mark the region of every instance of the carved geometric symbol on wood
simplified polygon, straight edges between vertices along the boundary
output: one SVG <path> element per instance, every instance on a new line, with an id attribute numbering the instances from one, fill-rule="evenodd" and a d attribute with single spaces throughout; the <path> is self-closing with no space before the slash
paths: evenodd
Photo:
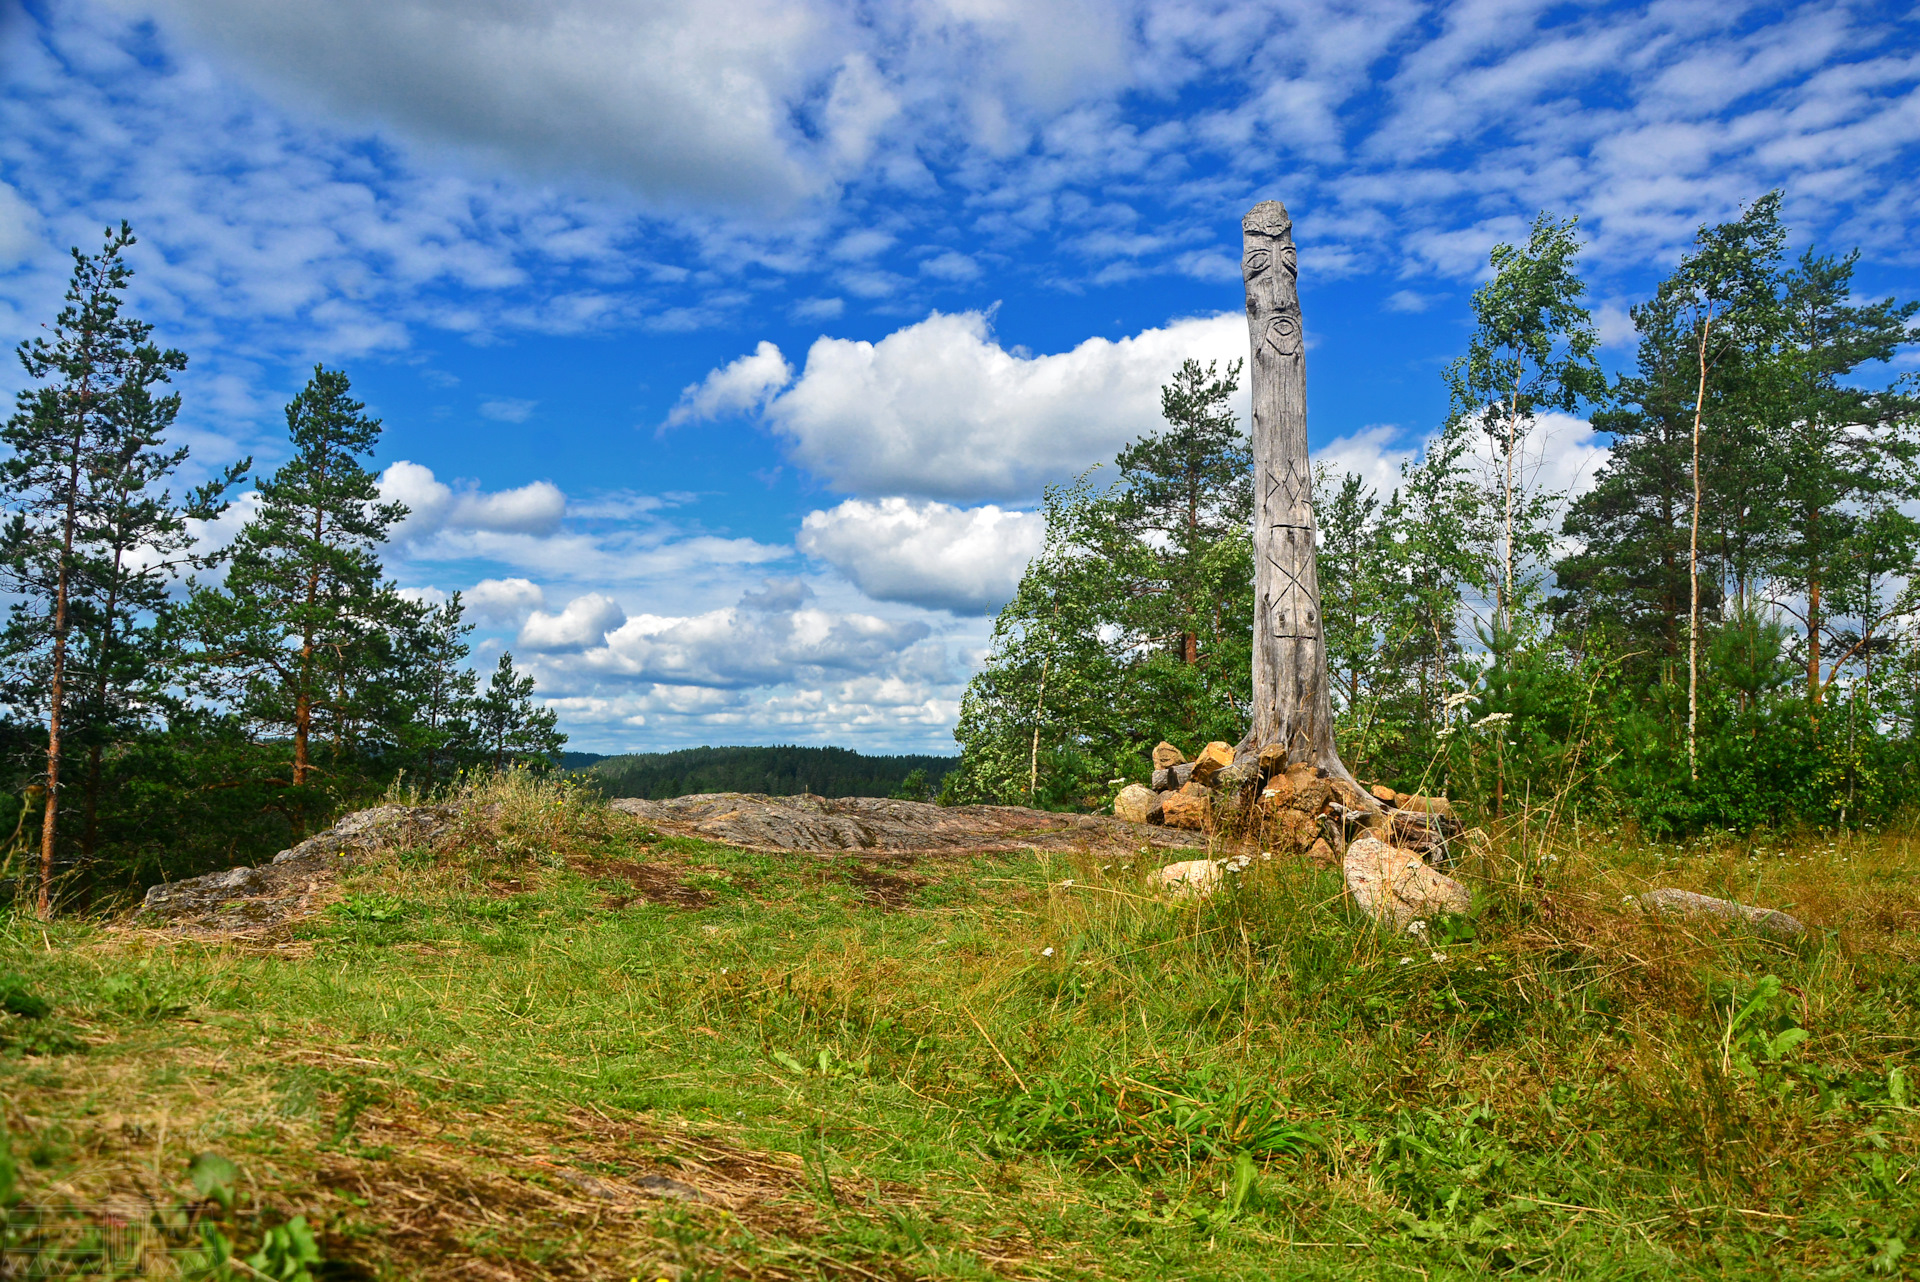
<path id="1" fill-rule="evenodd" d="M 1266 559 L 1278 577 L 1274 581 L 1274 590 L 1264 600 L 1274 637 L 1313 637 L 1318 635 L 1318 602 L 1298 571 L 1302 568 L 1310 568 L 1315 551 L 1312 527 L 1277 524 L 1270 526 Z"/>
<path id="2" fill-rule="evenodd" d="M 1272 471 L 1266 472 L 1266 514 L 1270 517 L 1283 517 L 1299 511 L 1304 504 L 1310 508 L 1310 483 L 1308 477 L 1300 471 L 1296 462 L 1289 458 L 1283 474 L 1275 475 Z"/>
<path id="3" fill-rule="evenodd" d="M 1315 548 L 1312 525 L 1310 481 L 1294 459 L 1288 459 L 1282 473 L 1266 472 L 1263 515 L 1270 524 L 1264 557 L 1279 577 L 1273 581 L 1274 590 L 1263 601 L 1273 637 L 1313 637 L 1319 634 L 1318 600 L 1301 577 L 1313 564 Z"/>

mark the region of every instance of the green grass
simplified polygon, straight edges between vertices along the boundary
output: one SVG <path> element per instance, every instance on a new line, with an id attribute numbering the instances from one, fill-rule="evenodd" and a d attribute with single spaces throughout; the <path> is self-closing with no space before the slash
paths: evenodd
<path id="1" fill-rule="evenodd" d="M 294 1214 L 315 1227 L 329 1276 L 575 1278 L 699 1277 L 1432 1278 L 1914 1277 L 1920 1256 L 1920 852 L 1902 835 L 1648 849 L 1617 841 L 1483 849 L 1464 869 L 1478 902 L 1472 919 L 1435 923 L 1428 941 L 1382 936 L 1349 911 L 1333 875 L 1278 861 L 1257 865 L 1210 903 L 1168 903 L 1142 890 L 1144 867 L 1097 855 L 895 862 L 754 854 L 652 834 L 636 821 L 518 783 L 441 851 L 404 851 L 352 875 L 333 906 L 274 939 L 181 938 L 137 926 L 10 920 L 0 947 L 0 1089 L 19 1191 L 35 1207 L 182 1204 L 248 1252 Z M 1676 884 L 1791 909 L 1823 928 L 1790 945 L 1742 930 L 1641 920 L 1620 900 L 1650 884 Z M 240 1167 L 232 1211 L 208 1202 L 188 1179 L 189 1161 L 208 1151 Z M 649 1176 L 705 1190 L 705 1204 L 643 1196 Z"/>

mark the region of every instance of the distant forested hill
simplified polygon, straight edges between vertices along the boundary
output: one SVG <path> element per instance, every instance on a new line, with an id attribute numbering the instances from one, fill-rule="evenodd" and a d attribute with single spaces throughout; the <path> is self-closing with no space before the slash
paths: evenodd
<path id="1" fill-rule="evenodd" d="M 599 779 L 609 797 L 637 797 L 657 800 L 696 793 L 733 791 L 785 795 L 808 793 L 828 797 L 895 795 L 916 771 L 923 772 L 915 790 L 931 798 L 945 774 L 957 764 L 957 758 L 928 755 L 871 756 L 835 747 L 774 746 L 770 747 L 703 747 L 663 753 L 634 754 L 601 758 L 587 766 L 588 773 Z"/>

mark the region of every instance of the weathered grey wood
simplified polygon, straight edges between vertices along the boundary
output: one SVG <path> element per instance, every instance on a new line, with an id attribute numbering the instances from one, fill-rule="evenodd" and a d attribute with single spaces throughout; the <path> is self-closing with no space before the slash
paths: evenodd
<path id="1" fill-rule="evenodd" d="M 1307 435 L 1303 329 L 1297 285 L 1297 257 L 1290 216 L 1278 201 L 1257 204 L 1243 219 L 1243 272 L 1251 343 L 1250 376 L 1255 487 L 1255 619 L 1253 643 L 1253 719 L 1241 749 L 1255 752 L 1271 743 L 1285 745 L 1289 762 L 1312 764 L 1351 782 L 1335 745 L 1321 611 Z"/>

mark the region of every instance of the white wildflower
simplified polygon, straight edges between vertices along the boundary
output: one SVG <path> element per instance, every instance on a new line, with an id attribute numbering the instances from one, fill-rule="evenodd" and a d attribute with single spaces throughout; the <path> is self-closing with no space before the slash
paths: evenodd
<path id="1" fill-rule="evenodd" d="M 1050 946 L 1043 949 L 1041 955 L 1044 957 L 1051 957 L 1054 953 L 1054 949 Z"/>
<path id="2" fill-rule="evenodd" d="M 1447 955 L 1442 952 L 1435 951 L 1430 954 L 1430 960 L 1437 962 L 1443 962 L 1447 961 Z"/>
<path id="3" fill-rule="evenodd" d="M 1399 959 L 1399 965 L 1404 966 L 1411 964 L 1413 958 L 1407 957 L 1403 957 Z"/>
<path id="4" fill-rule="evenodd" d="M 1062 880 L 1061 887 L 1063 888 L 1067 888 L 1074 885 L 1074 879 L 1070 878 Z"/>

